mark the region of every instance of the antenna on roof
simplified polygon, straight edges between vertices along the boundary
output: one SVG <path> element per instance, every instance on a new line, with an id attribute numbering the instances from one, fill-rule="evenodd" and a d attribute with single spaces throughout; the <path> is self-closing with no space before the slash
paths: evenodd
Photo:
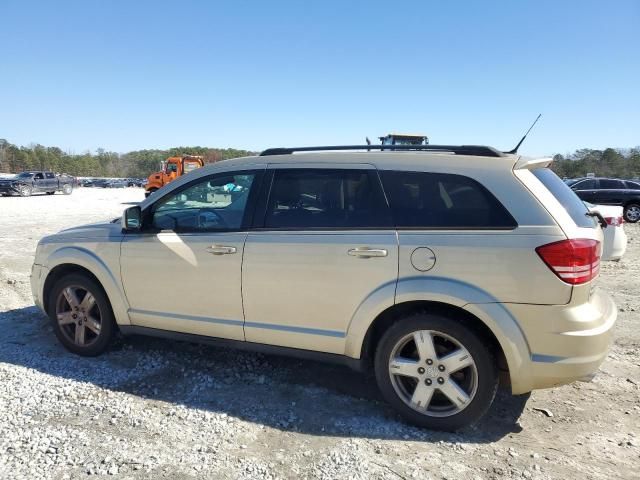
<path id="1" fill-rule="evenodd" d="M 535 125 L 541 116 L 541 114 L 539 114 L 533 123 L 527 131 L 519 142 L 515 147 L 516 148 L 504 153 L 512 154 L 516 154 L 519 148 L 529 133 Z"/>

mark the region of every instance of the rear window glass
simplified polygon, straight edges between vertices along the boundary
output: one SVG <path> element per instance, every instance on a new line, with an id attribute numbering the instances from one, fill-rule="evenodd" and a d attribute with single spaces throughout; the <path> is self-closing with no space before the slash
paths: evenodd
<path id="1" fill-rule="evenodd" d="M 460 175 L 423 172 L 385 171 L 382 175 L 383 185 L 389 200 L 396 227 L 438 228 L 465 229 L 469 228 L 482 229 L 515 228 L 517 223 L 507 210 L 489 191 L 476 181 L 468 177 Z"/>
<path id="2" fill-rule="evenodd" d="M 549 191 L 565 209 L 577 226 L 582 227 L 591 228 L 595 227 L 595 220 L 591 217 L 587 216 L 588 210 L 584 203 L 553 171 L 547 168 L 539 168 L 532 171 L 533 175 L 541 181 Z"/>

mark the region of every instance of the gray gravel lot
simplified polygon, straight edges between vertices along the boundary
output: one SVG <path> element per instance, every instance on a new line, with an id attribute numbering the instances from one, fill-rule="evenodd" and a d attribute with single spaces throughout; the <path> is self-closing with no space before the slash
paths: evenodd
<path id="1" fill-rule="evenodd" d="M 579 383 L 555 389 L 534 392 L 529 399 L 503 394 L 485 420 L 474 429 L 454 435 L 421 430 L 402 423 L 379 397 L 371 378 L 336 366 L 141 337 L 119 341 L 108 354 L 90 360 L 67 353 L 57 342 L 44 315 L 32 305 L 29 275 L 36 243 L 41 236 L 69 226 L 112 218 L 143 196 L 141 189 L 79 189 L 71 195 L 0 198 L 0 473 L 0 478 L 82 478 L 95 475 L 125 478 L 188 478 L 457 479 L 548 478 L 636 479 L 640 468 L 640 336 L 639 321 L 640 226 L 625 225 L 631 245 L 623 261 L 603 265 L 599 285 L 614 296 L 620 310 L 614 345 L 598 376 L 590 383 Z"/>

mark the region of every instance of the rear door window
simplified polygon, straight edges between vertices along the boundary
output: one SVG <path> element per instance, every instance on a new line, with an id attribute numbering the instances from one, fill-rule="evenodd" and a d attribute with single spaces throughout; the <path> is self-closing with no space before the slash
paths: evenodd
<path id="1" fill-rule="evenodd" d="M 382 174 L 383 185 L 389 201 L 395 225 L 400 228 L 484 229 L 511 229 L 517 226 L 516 221 L 503 205 L 486 188 L 476 181 L 468 177 L 460 175 L 423 172 L 385 171 Z"/>
<path id="2" fill-rule="evenodd" d="M 610 179 L 599 179 L 600 189 L 625 189 L 624 182 L 620 180 Z"/>
<path id="3" fill-rule="evenodd" d="M 578 227 L 592 228 L 595 227 L 596 223 L 593 217 L 587 216 L 588 210 L 584 203 L 553 171 L 547 168 L 540 168 L 532 170 L 533 175 L 542 183 L 564 208 Z"/>
<path id="4" fill-rule="evenodd" d="M 640 183 L 631 181 L 626 181 L 626 187 L 629 189 L 639 189 L 640 191 Z"/>
<path id="5" fill-rule="evenodd" d="M 375 171 L 343 169 L 310 169 L 284 169 L 275 171 L 264 223 L 264 228 L 291 229 L 308 229 L 383 228 L 392 226 L 390 215 Z"/>

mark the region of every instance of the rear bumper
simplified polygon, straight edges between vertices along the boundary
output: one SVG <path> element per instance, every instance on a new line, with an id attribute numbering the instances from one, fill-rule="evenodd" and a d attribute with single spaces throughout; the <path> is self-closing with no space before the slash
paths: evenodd
<path id="1" fill-rule="evenodd" d="M 627 248 L 627 237 L 623 227 L 619 226 L 617 227 L 608 227 L 604 232 L 604 242 L 603 247 L 602 260 L 609 261 L 614 260 L 620 260 L 625 253 Z"/>
<path id="2" fill-rule="evenodd" d="M 524 370 L 529 373 L 527 380 L 512 383 L 517 386 L 513 393 L 523 393 L 535 389 L 547 388 L 566 384 L 579 380 L 590 380 L 598 370 L 607 355 L 612 339 L 613 328 L 617 317 L 617 308 L 610 296 L 595 288 L 588 302 L 578 305 L 553 306 L 514 304 L 506 306 L 517 320 L 526 338 L 530 352 Z"/>

